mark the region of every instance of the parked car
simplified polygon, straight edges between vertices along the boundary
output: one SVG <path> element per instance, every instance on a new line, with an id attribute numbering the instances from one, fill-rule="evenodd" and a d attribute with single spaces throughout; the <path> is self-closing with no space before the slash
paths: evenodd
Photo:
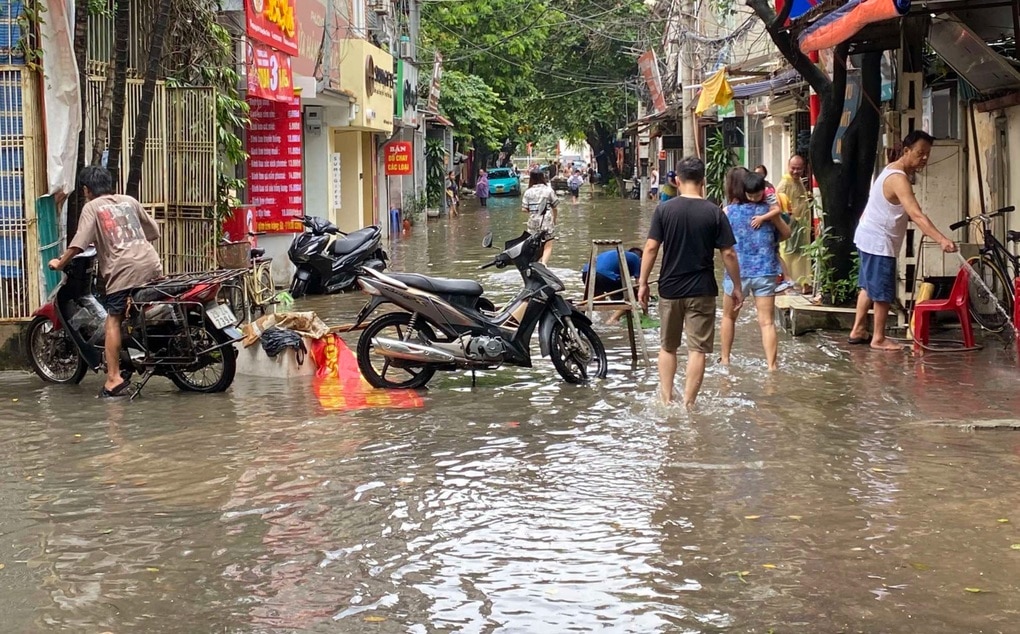
<path id="1" fill-rule="evenodd" d="M 494 168 L 488 170 L 488 174 L 490 190 L 490 194 L 494 196 L 508 194 L 516 196 L 521 194 L 521 187 L 520 178 L 516 172 L 509 168 Z"/>

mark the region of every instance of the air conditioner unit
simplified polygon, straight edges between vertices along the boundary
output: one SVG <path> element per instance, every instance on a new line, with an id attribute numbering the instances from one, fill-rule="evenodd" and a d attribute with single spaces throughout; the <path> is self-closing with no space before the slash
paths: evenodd
<path id="1" fill-rule="evenodd" d="M 385 15 L 390 13 L 390 0 L 368 0 L 369 9 L 375 13 L 381 15 Z"/>
<path id="2" fill-rule="evenodd" d="M 398 54 L 400 58 L 407 60 L 411 60 L 413 56 L 411 42 L 408 40 L 404 40 L 402 39 L 399 43 L 399 49 Z"/>

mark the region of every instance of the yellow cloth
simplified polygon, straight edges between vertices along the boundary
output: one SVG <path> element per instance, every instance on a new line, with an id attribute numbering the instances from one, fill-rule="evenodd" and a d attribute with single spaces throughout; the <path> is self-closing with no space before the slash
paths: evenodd
<path id="1" fill-rule="evenodd" d="M 696 115 L 700 116 L 705 111 L 713 105 L 724 106 L 731 102 L 733 97 L 733 92 L 726 78 L 726 69 L 722 68 L 706 81 L 702 83 L 702 90 L 695 111 Z"/>

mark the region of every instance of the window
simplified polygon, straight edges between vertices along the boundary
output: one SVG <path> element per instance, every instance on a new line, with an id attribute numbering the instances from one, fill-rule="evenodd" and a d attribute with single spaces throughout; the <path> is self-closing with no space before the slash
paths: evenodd
<path id="1" fill-rule="evenodd" d="M 931 128 L 930 132 L 936 139 L 960 139 L 959 124 L 959 109 L 955 88 L 947 88 L 939 90 L 934 90 L 931 94 Z"/>

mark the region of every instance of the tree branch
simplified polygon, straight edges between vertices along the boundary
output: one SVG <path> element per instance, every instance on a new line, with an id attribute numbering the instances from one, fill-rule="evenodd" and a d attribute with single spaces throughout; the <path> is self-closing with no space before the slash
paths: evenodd
<path id="1" fill-rule="evenodd" d="M 781 22 L 767 0 L 746 0 L 746 5 L 751 8 L 763 23 L 771 38 L 782 55 L 811 87 L 820 95 L 829 91 L 831 83 L 827 76 L 801 52 L 796 42 L 788 31 L 783 26 L 785 19 Z M 788 7 L 792 7 L 792 0 L 783 8 L 783 14 L 788 16 L 789 11 Z"/>
<path id="2" fill-rule="evenodd" d="M 819 115 L 812 134 L 811 155 L 812 168 L 816 173 L 823 172 L 835 168 L 832 158 L 832 148 L 842 115 L 844 106 L 847 80 L 847 70 L 846 63 L 849 45 L 844 43 L 837 46 L 834 52 L 833 75 L 830 85 L 828 94 L 822 97 Z"/>

